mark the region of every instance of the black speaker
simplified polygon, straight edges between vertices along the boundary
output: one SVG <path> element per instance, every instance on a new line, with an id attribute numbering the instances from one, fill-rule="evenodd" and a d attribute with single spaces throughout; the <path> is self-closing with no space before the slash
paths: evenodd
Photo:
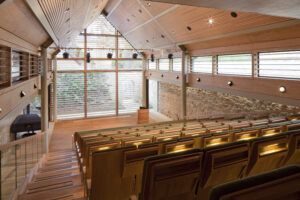
<path id="1" fill-rule="evenodd" d="M 173 59 L 173 54 L 168 54 L 168 59 Z"/>
<path id="2" fill-rule="evenodd" d="M 63 58 L 66 59 L 70 58 L 69 57 L 69 53 L 65 52 L 63 54 Z"/>
<path id="3" fill-rule="evenodd" d="M 154 61 L 155 57 L 154 59 L 154 54 L 151 54 L 151 62 L 155 62 Z"/>
<path id="4" fill-rule="evenodd" d="M 90 63 L 90 53 L 87 53 L 86 57 L 87 61 L 87 63 Z"/>
<path id="5" fill-rule="evenodd" d="M 132 56 L 133 59 L 137 59 L 138 55 L 137 53 L 134 53 Z"/>
<path id="6" fill-rule="evenodd" d="M 112 53 L 108 53 L 107 56 L 108 59 L 111 59 L 113 55 Z"/>

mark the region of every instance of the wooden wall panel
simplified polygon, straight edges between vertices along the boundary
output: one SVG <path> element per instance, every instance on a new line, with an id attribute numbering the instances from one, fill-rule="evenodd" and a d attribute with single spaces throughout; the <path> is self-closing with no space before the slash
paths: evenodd
<path id="1" fill-rule="evenodd" d="M 181 72 L 172 72 L 162 71 L 152 70 L 148 70 L 146 73 L 147 80 L 148 79 L 156 80 L 158 81 L 170 83 L 179 85 L 181 84 L 182 76 Z"/>
<path id="2" fill-rule="evenodd" d="M 0 90 L 0 109 L 1 107 L 2 111 L 0 114 L 0 119 L 1 119 L 7 114 L 13 110 L 21 103 L 25 101 L 25 100 L 33 95 L 38 93 L 39 83 L 39 77 L 35 77 L 27 81 L 25 81 L 16 85 L 15 86 Z M 21 98 L 20 94 L 22 91 L 25 92 L 26 96 Z M 34 85 L 38 86 L 36 87 L 38 88 L 34 88 Z"/>
<path id="3" fill-rule="evenodd" d="M 300 92 L 299 94 L 300 86 L 299 81 L 293 80 L 288 80 L 265 78 L 238 77 L 236 76 L 220 76 L 222 75 L 215 76 L 204 74 L 191 73 L 188 74 L 189 86 L 198 87 L 205 87 L 220 88 L 239 91 L 266 95 L 279 97 L 284 98 L 288 98 L 298 100 L 300 100 Z M 279 88 L 283 85 L 286 89 L 286 93 L 280 93 Z M 234 82 L 232 86 L 229 86 L 227 83 L 230 81 Z M 200 82 L 197 81 L 198 78 L 200 78 Z"/>
<path id="4" fill-rule="evenodd" d="M 151 2 L 142 0 L 138 0 L 136 1 L 140 1 L 142 5 L 143 5 L 145 9 L 147 9 L 150 14 L 154 17 L 165 11 L 170 8 L 174 6 L 175 5 L 164 3 Z M 147 4 L 150 3 L 150 5 Z"/>
<path id="5" fill-rule="evenodd" d="M 39 22 L 35 17 L 31 11 L 24 2 L 23 0 L 14 0 L 9 3 L 3 8 L 1 9 L 0 14 L 0 28 L 7 33 L 9 32 L 11 36 L 9 36 L 17 39 L 15 41 L 11 40 L 7 41 L 4 35 L 0 34 L 0 38 L 9 42 L 14 43 L 14 45 L 22 46 L 24 48 L 37 49 L 37 47 L 44 43 L 49 37 L 48 35 Z M 22 38 L 23 42 L 20 42 Z"/>

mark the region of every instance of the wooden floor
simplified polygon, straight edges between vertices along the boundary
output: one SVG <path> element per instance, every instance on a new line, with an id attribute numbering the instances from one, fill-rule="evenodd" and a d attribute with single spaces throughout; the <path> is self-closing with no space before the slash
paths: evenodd
<path id="1" fill-rule="evenodd" d="M 56 122 L 55 125 L 50 143 L 49 152 L 56 152 L 66 150 L 70 150 L 72 147 L 72 136 L 76 131 L 80 131 L 93 130 L 107 128 L 126 126 L 137 125 L 137 118 L 136 113 L 132 115 L 127 115 L 115 117 L 111 117 L 99 118 L 80 120 L 60 121 Z M 153 123 L 162 121 L 166 121 L 171 120 L 160 113 L 154 112 L 150 112 L 149 123 Z"/>
<path id="2" fill-rule="evenodd" d="M 33 200 L 37 199 L 50 200 L 71 200 L 69 199 L 76 200 L 84 199 L 84 190 L 75 153 L 72 149 L 72 135 L 77 131 L 91 130 L 116 127 L 136 125 L 137 123 L 137 115 L 124 115 L 124 116 L 100 118 L 81 120 L 60 121 L 55 123 L 50 143 L 49 152 L 43 159 L 42 163 L 34 174 L 26 188 L 18 198 L 21 200 Z M 170 119 L 156 112 L 150 112 L 149 124 L 162 121 L 168 121 Z"/>

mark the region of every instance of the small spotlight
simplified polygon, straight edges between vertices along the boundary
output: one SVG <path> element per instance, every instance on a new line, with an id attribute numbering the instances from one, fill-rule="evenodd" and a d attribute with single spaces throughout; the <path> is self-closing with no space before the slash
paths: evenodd
<path id="1" fill-rule="evenodd" d="M 150 7 L 152 5 L 150 4 L 152 3 L 148 2 L 145 4 Z"/>
<path id="2" fill-rule="evenodd" d="M 168 54 L 168 59 L 172 59 L 173 58 L 173 54 L 169 53 L 171 54 Z"/>
<path id="3" fill-rule="evenodd" d="M 213 22 L 213 19 L 210 18 L 208 21 L 209 24 L 213 24 L 214 20 Z"/>
<path id="4" fill-rule="evenodd" d="M 113 55 L 112 53 L 108 53 L 107 56 L 108 59 L 111 59 Z"/>
<path id="5" fill-rule="evenodd" d="M 137 59 L 138 55 L 137 53 L 134 53 L 132 56 L 133 59 Z"/>
<path id="6" fill-rule="evenodd" d="M 70 58 L 69 57 L 69 53 L 65 52 L 63 54 L 63 58 L 66 59 Z"/>
<path id="7" fill-rule="evenodd" d="M 201 80 L 198 76 L 197 81 L 198 82 L 202 81 Z"/>
<path id="8" fill-rule="evenodd" d="M 193 29 L 189 26 L 187 26 L 187 30 L 190 31 Z"/>
<path id="9" fill-rule="evenodd" d="M 231 12 L 231 16 L 234 18 L 236 18 L 238 16 L 236 12 Z"/>
<path id="10" fill-rule="evenodd" d="M 228 83 L 228 86 L 232 86 L 233 84 L 233 82 L 232 81 L 228 81 L 227 85 Z"/>
<path id="11" fill-rule="evenodd" d="M 165 36 L 163 35 L 161 35 L 161 38 L 165 38 Z"/>
<path id="12" fill-rule="evenodd" d="M 282 86 L 279 88 L 279 90 L 281 93 L 285 93 L 286 92 L 286 88 Z"/>
<path id="13" fill-rule="evenodd" d="M 90 53 L 87 53 L 86 57 L 87 61 L 87 63 L 90 63 Z"/>
<path id="14" fill-rule="evenodd" d="M 154 54 L 151 54 L 151 62 L 155 62 L 154 61 L 155 57 L 154 59 Z"/>

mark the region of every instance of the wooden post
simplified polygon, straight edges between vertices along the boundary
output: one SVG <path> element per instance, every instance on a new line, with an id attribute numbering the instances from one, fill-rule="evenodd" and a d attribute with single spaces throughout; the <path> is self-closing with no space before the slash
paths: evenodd
<path id="1" fill-rule="evenodd" d="M 88 113 L 87 108 L 87 56 L 86 58 L 87 54 L 87 33 L 85 28 L 84 31 L 84 118 L 87 118 L 87 111 Z"/>
<path id="2" fill-rule="evenodd" d="M 48 130 L 48 86 L 48 65 L 47 52 L 47 48 L 43 47 L 42 48 L 41 52 L 42 66 L 41 86 L 41 122 L 42 132 L 45 132 L 44 139 L 45 149 L 45 153 L 48 153 L 48 147 L 49 143 L 47 130 Z"/>
<path id="3" fill-rule="evenodd" d="M 181 118 L 184 119 L 185 119 L 186 115 L 186 52 L 184 51 L 182 51 L 182 67 L 181 72 L 182 76 L 181 89 Z"/>
<path id="4" fill-rule="evenodd" d="M 55 55 L 54 60 L 54 64 L 53 79 L 53 119 L 55 123 L 57 120 L 57 60 Z"/>
<path id="5" fill-rule="evenodd" d="M 119 69 L 118 65 L 119 59 L 118 50 L 119 46 L 118 39 L 119 38 L 118 34 L 119 34 L 117 30 L 115 30 L 116 39 L 115 44 L 115 52 L 116 56 L 115 54 L 116 60 L 116 70 L 115 74 L 116 80 L 115 79 L 116 83 L 116 94 L 115 92 L 116 96 L 116 116 L 120 115 L 119 114 Z"/>
<path id="6" fill-rule="evenodd" d="M 142 106 L 146 108 L 148 108 L 147 101 L 147 92 L 148 94 L 147 85 L 147 80 L 146 76 L 147 64 L 147 60 L 145 56 L 143 56 L 143 73 L 142 77 L 143 75 L 142 80 Z"/>

